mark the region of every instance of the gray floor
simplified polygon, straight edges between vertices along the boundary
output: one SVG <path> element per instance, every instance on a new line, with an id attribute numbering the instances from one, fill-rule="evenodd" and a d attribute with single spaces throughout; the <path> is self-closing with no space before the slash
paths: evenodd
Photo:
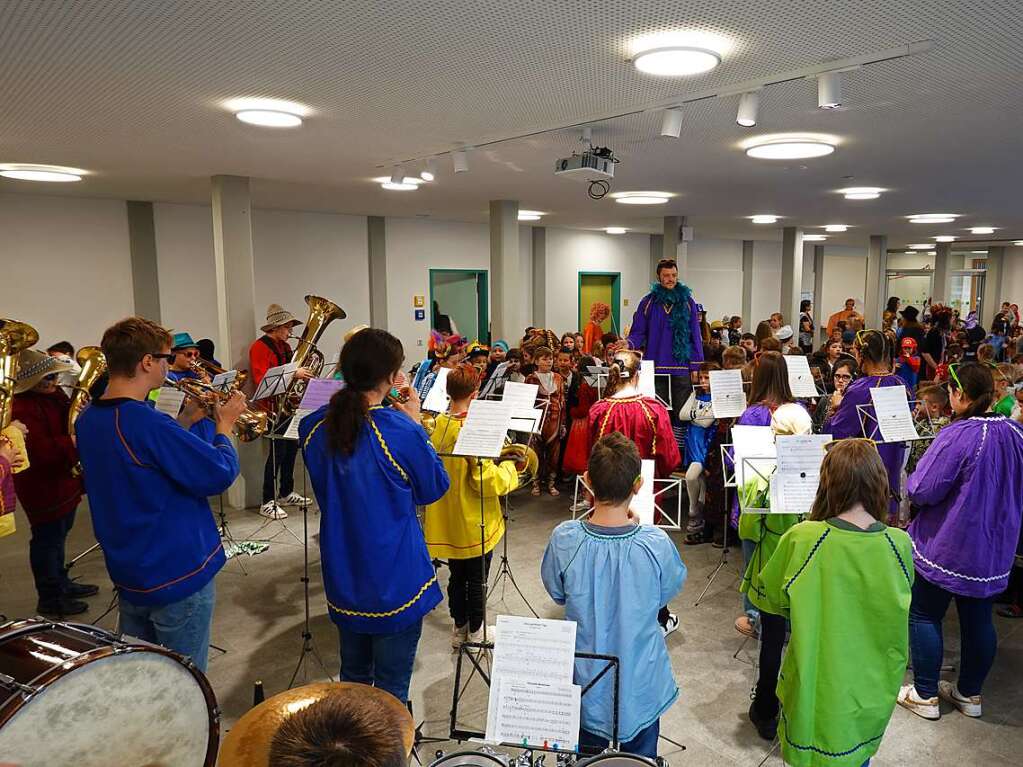
<path id="1" fill-rule="evenodd" d="M 741 604 L 736 591 L 738 548 L 699 608 L 693 604 L 720 558 L 721 551 L 706 545 L 682 549 L 689 576 L 684 590 L 671 606 L 681 619 L 681 629 L 667 640 L 682 695 L 662 719 L 662 733 L 686 745 L 684 753 L 664 741 L 660 752 L 674 765 L 758 765 L 769 750 L 745 719 L 753 673 L 745 652 L 733 658 L 743 641 L 732 626 Z M 209 676 L 221 705 L 225 730 L 250 706 L 254 680 L 263 680 L 268 695 L 285 689 L 298 661 L 302 643 L 302 518 L 296 511 L 286 522 L 266 522 L 251 512 L 229 511 L 230 528 L 236 538 L 272 538 L 270 550 L 255 557 L 230 561 L 218 577 L 213 642 L 227 652 L 211 651 Z M 948 710 L 939 722 L 926 722 L 897 707 L 875 765 L 1019 765 L 1023 749 L 1023 621 L 996 619 L 1000 645 L 996 664 L 985 689 L 985 717 L 974 721 Z M 568 516 L 569 497 L 533 499 L 521 492 L 514 497 L 508 550 L 515 577 L 535 610 L 543 617 L 561 617 L 539 582 L 538 562 L 551 529 Z M 449 621 L 444 604 L 427 617 L 413 677 L 412 694 L 417 720 L 425 718 L 424 734 L 442 737 L 447 735 L 455 662 L 449 648 Z M 27 559 L 28 526 L 19 511 L 19 533 L 0 540 L 0 611 L 13 618 L 32 615 L 36 604 Z M 314 643 L 331 673 L 336 674 L 338 659 L 337 635 L 326 616 L 316 543 L 318 513 L 310 511 L 311 602 Z M 84 620 L 94 622 L 109 604 L 111 593 L 101 555 L 93 552 L 74 568 L 74 576 L 104 586 Z M 478 677 L 471 681 L 460 706 L 460 725 L 482 728 L 486 694 Z M 499 613 L 526 614 L 526 606 L 510 586 L 498 589 L 490 604 L 491 623 Z M 81 552 L 93 543 L 88 512 L 83 504 L 69 542 L 69 555 Z M 948 661 L 956 663 L 959 638 L 953 609 L 946 627 Z M 326 676 L 310 656 L 298 678 L 313 681 Z M 455 743 L 441 743 L 426 750 L 428 764 L 435 748 L 458 749 Z M 99 624 L 109 629 L 115 628 L 116 610 Z M 780 765 L 781 759 L 774 755 L 767 764 Z"/>

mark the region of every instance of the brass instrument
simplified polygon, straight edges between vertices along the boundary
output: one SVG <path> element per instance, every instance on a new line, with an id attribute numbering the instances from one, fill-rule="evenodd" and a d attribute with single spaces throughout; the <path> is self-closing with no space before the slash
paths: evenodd
<path id="1" fill-rule="evenodd" d="M 19 358 L 20 352 L 33 346 L 39 339 L 37 331 L 31 326 L 25 323 L 10 319 L 0 319 L 0 433 L 9 426 L 13 418 L 13 400 L 15 385 L 19 367 Z"/>
<path id="2" fill-rule="evenodd" d="M 193 371 L 202 378 L 207 378 L 211 379 L 218 375 L 228 372 L 228 371 L 208 360 L 199 357 L 192 360 L 190 364 Z M 247 371 L 237 371 L 237 375 L 229 386 L 229 390 L 242 390 L 248 375 Z"/>
<path id="3" fill-rule="evenodd" d="M 517 464 L 525 463 L 524 469 L 518 473 L 520 486 L 531 483 L 536 476 L 539 469 L 539 459 L 534 449 L 527 444 L 517 443 L 508 443 L 501 450 L 501 460 L 514 460 Z"/>
<path id="4" fill-rule="evenodd" d="M 74 384 L 70 402 L 67 424 L 68 435 L 74 436 L 76 421 L 90 401 L 90 389 L 106 371 L 106 362 L 104 353 L 99 346 L 85 346 L 80 349 L 76 355 L 76 360 L 81 369 Z"/>
<path id="5" fill-rule="evenodd" d="M 390 405 L 403 404 L 407 403 L 410 397 L 410 389 L 407 385 L 401 388 L 392 388 L 385 397 L 385 402 Z M 432 435 L 436 428 L 436 419 L 433 414 L 423 411 L 420 415 L 420 424 L 426 432 L 428 436 Z"/>
<path id="6" fill-rule="evenodd" d="M 291 361 L 311 372 L 314 377 L 319 375 L 323 368 L 325 358 L 316 345 L 329 323 L 347 316 L 343 309 L 327 299 L 313 295 L 306 295 L 305 300 L 309 308 L 309 314 L 302 335 L 297 337 L 298 342 Z M 277 423 L 281 423 L 294 415 L 300 404 L 307 386 L 307 381 L 293 378 L 287 389 L 281 397 L 276 416 Z"/>
<path id="7" fill-rule="evenodd" d="M 234 392 L 224 392 L 214 388 L 208 384 L 199 380 L 186 378 L 176 381 L 166 377 L 164 385 L 174 388 L 184 393 L 186 397 L 196 400 L 205 407 L 216 404 L 223 404 L 232 396 Z M 238 418 L 233 428 L 233 434 L 243 442 L 249 442 L 257 439 L 267 432 L 270 425 L 267 413 L 246 408 Z"/>

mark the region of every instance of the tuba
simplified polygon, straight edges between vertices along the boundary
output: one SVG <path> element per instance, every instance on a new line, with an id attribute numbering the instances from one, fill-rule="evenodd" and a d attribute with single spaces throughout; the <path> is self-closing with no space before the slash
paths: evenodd
<path id="1" fill-rule="evenodd" d="M 37 331 L 31 326 L 25 323 L 10 319 L 0 319 L 0 431 L 6 430 L 13 418 L 13 400 L 15 385 L 19 367 L 19 356 L 20 352 L 33 346 L 39 339 Z"/>
<path id="2" fill-rule="evenodd" d="M 316 376 L 322 371 L 325 359 L 317 346 L 317 342 L 330 322 L 347 317 L 343 309 L 327 299 L 313 295 L 308 295 L 304 297 L 310 311 L 302 335 L 298 337 L 298 342 L 291 361 L 299 367 L 304 367 Z M 294 415 L 304 395 L 307 385 L 305 380 L 293 379 L 282 396 L 276 415 L 276 423 L 281 423 Z"/>
<path id="3" fill-rule="evenodd" d="M 87 346 L 81 348 L 76 355 L 76 360 L 81 369 L 73 387 L 67 424 L 68 435 L 74 436 L 76 421 L 90 401 L 90 389 L 106 371 L 106 362 L 104 353 L 99 346 Z"/>

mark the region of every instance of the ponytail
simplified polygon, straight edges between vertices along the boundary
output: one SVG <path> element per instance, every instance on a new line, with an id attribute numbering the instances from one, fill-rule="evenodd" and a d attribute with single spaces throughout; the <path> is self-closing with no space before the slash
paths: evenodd
<path id="1" fill-rule="evenodd" d="M 879 330 L 871 329 L 860 331 L 856 334 L 856 345 L 860 352 L 862 359 L 878 365 L 890 365 L 891 357 L 891 345 L 887 337 Z"/>
<path id="2" fill-rule="evenodd" d="M 949 369 L 955 373 L 949 375 L 949 387 L 959 389 L 961 395 L 969 399 L 970 403 L 963 412 L 954 416 L 953 420 L 963 420 L 986 413 L 992 407 L 994 400 L 994 382 L 991 370 L 987 365 L 971 363 Z"/>
<path id="3" fill-rule="evenodd" d="M 615 395 L 628 381 L 635 380 L 639 373 L 641 366 L 641 355 L 637 352 L 630 350 L 619 350 L 613 357 L 609 370 L 607 390 L 607 396 Z"/>
<path id="4" fill-rule="evenodd" d="M 333 395 L 327 408 L 326 423 L 328 445 L 332 451 L 345 455 L 353 455 L 358 437 L 368 415 L 369 406 L 364 395 L 375 388 L 400 369 L 404 356 L 402 345 L 398 339 L 384 330 L 369 328 L 354 335 L 343 347 L 340 355 L 339 364 L 346 386 Z"/>

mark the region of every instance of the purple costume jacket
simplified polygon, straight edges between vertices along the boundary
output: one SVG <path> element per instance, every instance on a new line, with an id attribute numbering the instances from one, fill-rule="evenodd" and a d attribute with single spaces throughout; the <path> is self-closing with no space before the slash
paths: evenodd
<path id="1" fill-rule="evenodd" d="M 832 434 L 835 440 L 853 437 L 865 437 L 856 405 L 871 406 L 867 413 L 873 413 L 872 401 L 869 390 L 875 387 L 904 386 L 903 379 L 891 374 L 879 375 L 866 375 L 851 383 L 847 388 L 837 409 L 825 423 L 822 432 Z M 897 499 L 901 497 L 901 473 L 907 448 L 904 443 L 890 443 L 876 445 L 887 473 L 892 497 L 889 504 L 889 514 L 897 514 L 899 503 Z"/>
<path id="2" fill-rule="evenodd" d="M 628 339 L 631 348 L 644 350 L 644 359 L 652 359 L 655 363 L 655 372 L 660 373 L 689 376 L 690 363 L 703 361 L 704 357 L 701 330 L 696 302 L 690 296 L 689 300 L 691 347 L 692 352 L 689 360 L 679 360 L 674 357 L 673 346 L 673 332 L 670 321 L 670 314 L 665 312 L 663 306 L 656 301 L 653 293 L 648 293 L 640 302 L 634 315 Z"/>
<path id="3" fill-rule="evenodd" d="M 908 482 L 908 493 L 920 510 L 908 530 L 913 544 L 915 569 L 926 580 L 954 594 L 978 598 L 990 597 L 1006 589 L 1019 537 L 1023 507 L 1023 427 L 1004 416 L 986 415 L 955 421 L 941 430 L 919 462 Z"/>

